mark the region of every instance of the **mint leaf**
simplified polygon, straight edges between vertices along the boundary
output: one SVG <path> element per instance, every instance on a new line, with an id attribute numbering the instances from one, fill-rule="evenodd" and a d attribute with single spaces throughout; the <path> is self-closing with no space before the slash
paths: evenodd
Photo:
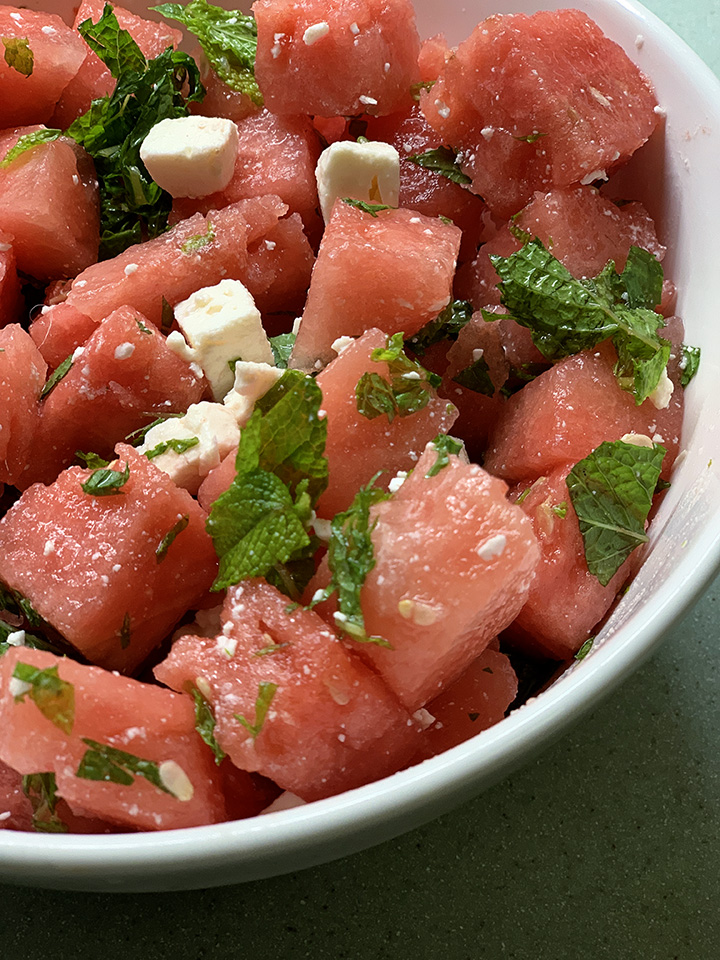
<path id="1" fill-rule="evenodd" d="M 229 11 L 201 0 L 190 0 L 188 4 L 167 3 L 151 8 L 168 18 L 178 20 L 197 38 L 209 62 L 224 82 L 232 89 L 248 95 L 258 107 L 263 105 L 263 98 L 254 75 L 257 46 L 257 26 L 253 16 L 243 14 L 238 11 Z"/>
<path id="2" fill-rule="evenodd" d="M 190 519 L 188 513 L 179 519 L 162 539 L 156 550 L 156 561 L 159 565 L 165 558 L 169 548 L 179 534 L 188 527 Z"/>
<path id="3" fill-rule="evenodd" d="M 32 649 L 38 649 L 53 653 L 59 656 L 62 655 L 59 649 L 41 637 L 29 633 L 23 629 L 12 625 L 3 620 L 0 620 L 0 656 L 4 655 L 8 650 L 17 647 L 18 645 Z M 12 634 L 24 634 L 21 644 L 13 643 L 11 644 L 8 639 Z M 7 610 L 7 605 L 3 605 Z"/>
<path id="4" fill-rule="evenodd" d="M 107 467 L 110 462 L 106 460 L 93 452 L 88 452 L 86 453 L 78 450 L 75 454 L 76 458 L 84 462 L 86 468 L 93 469 L 98 469 Z"/>
<path id="5" fill-rule="evenodd" d="M 289 647 L 291 642 L 283 642 L 281 643 L 272 643 L 254 652 L 253 656 L 259 657 L 273 654 Z"/>
<path id="6" fill-rule="evenodd" d="M 539 139 L 544 137 L 548 135 L 548 134 L 535 131 L 529 135 L 523 136 L 514 136 L 513 139 L 530 144 L 534 144 Z"/>
<path id="7" fill-rule="evenodd" d="M 185 255 L 190 255 L 199 251 L 214 241 L 216 236 L 211 220 L 207 219 L 207 228 L 205 233 L 201 234 L 197 234 L 190 237 L 182 243 L 180 249 Z"/>
<path id="8" fill-rule="evenodd" d="M 389 499 L 390 494 L 373 487 L 379 473 L 364 487 L 359 490 L 348 510 L 337 514 L 331 523 L 331 536 L 328 547 L 328 561 L 331 577 L 329 584 L 314 596 L 310 606 L 313 607 L 329 598 L 333 593 L 337 593 L 338 607 L 335 618 L 337 628 L 359 642 L 370 642 L 386 647 L 391 647 L 387 640 L 376 636 L 367 637 L 360 599 L 361 591 L 367 577 L 375 565 L 374 549 L 372 541 L 372 534 L 377 521 L 370 525 L 369 514 L 373 504 Z"/>
<path id="9" fill-rule="evenodd" d="M 594 636 L 591 636 L 583 643 L 574 656 L 574 659 L 579 661 L 585 658 L 592 648 L 595 638 Z"/>
<path id="10" fill-rule="evenodd" d="M 27 694 L 43 715 L 66 734 L 70 734 L 74 725 L 75 707 L 74 686 L 58 677 L 58 666 L 41 669 L 29 664 L 17 661 L 12 677 L 30 685 L 30 688 L 15 696 L 15 702 L 22 702 Z"/>
<path id="11" fill-rule="evenodd" d="M 416 333 L 406 341 L 407 345 L 416 355 L 421 356 L 433 345 L 442 341 L 456 341 L 462 328 L 471 320 L 473 313 L 472 305 L 469 301 L 452 300 L 435 319 L 429 322 Z"/>
<path id="12" fill-rule="evenodd" d="M 633 245 L 628 253 L 625 267 L 621 275 L 622 286 L 627 295 L 627 304 L 631 309 L 640 308 L 654 310 L 661 303 L 664 274 L 662 266 L 655 256 L 647 250 Z"/>
<path id="13" fill-rule="evenodd" d="M 88 748 L 82 758 L 76 774 L 78 778 L 96 781 L 110 782 L 126 786 L 134 785 L 135 776 L 141 776 L 163 792 L 174 795 L 164 784 L 160 775 L 159 766 L 156 762 L 141 758 L 105 744 L 83 737 L 82 741 Z"/>
<path id="14" fill-rule="evenodd" d="M 457 161 L 457 155 L 455 151 L 445 145 L 438 148 L 428 150 L 421 154 L 410 155 L 407 159 L 419 166 L 437 173 L 460 185 L 466 185 L 472 182 L 471 178 L 462 172 Z"/>
<path id="15" fill-rule="evenodd" d="M 388 205 L 380 204 L 373 204 L 360 200 L 352 198 L 341 198 L 344 203 L 357 208 L 370 215 L 376 218 L 378 214 L 378 212 L 391 209 L 397 209 Z"/>
<path id="16" fill-rule="evenodd" d="M 397 333 L 388 338 L 386 347 L 373 349 L 371 356 L 373 362 L 387 364 L 390 381 L 376 373 L 368 372 L 362 375 L 356 386 L 356 406 L 359 413 L 370 420 L 385 414 L 391 423 L 395 416 L 407 417 L 426 407 L 432 397 L 431 391 L 437 388 L 443 380 L 438 376 L 426 370 L 418 363 L 410 359 L 403 351 L 403 333 Z"/>
<path id="17" fill-rule="evenodd" d="M 171 450 L 179 455 L 199 444 L 199 437 L 191 437 L 189 438 L 171 438 L 165 441 L 162 441 L 144 454 L 149 459 L 153 459 Z"/>
<path id="18" fill-rule="evenodd" d="M 426 474 L 426 478 L 431 478 L 435 476 L 445 467 L 449 464 L 449 454 L 458 455 L 464 449 L 464 442 L 446 434 L 439 434 L 432 442 L 437 454 L 437 458 L 434 464 Z"/>
<path id="19" fill-rule="evenodd" d="M 260 682 L 258 695 L 255 705 L 255 723 L 251 724 L 244 716 L 237 714 L 234 715 L 236 720 L 249 732 L 254 741 L 261 731 L 267 716 L 268 711 L 277 690 L 277 684 L 270 682 Z"/>
<path id="20" fill-rule="evenodd" d="M 202 739 L 210 748 L 214 755 L 216 764 L 219 765 L 225 757 L 226 753 L 217 742 L 214 733 L 216 722 L 211 703 L 206 699 L 199 689 L 191 685 L 190 690 L 195 706 L 195 728 Z"/>
<path id="21" fill-rule="evenodd" d="M 178 418 L 184 416 L 184 413 L 177 412 L 158 417 L 145 426 L 137 429 L 126 436 L 125 439 L 137 447 L 143 443 L 148 432 L 154 427 L 162 423 L 171 418 Z M 144 415 L 147 416 L 152 416 L 152 412 Z"/>
<path id="22" fill-rule="evenodd" d="M 467 367 L 458 372 L 453 378 L 453 381 L 466 388 L 474 392 L 491 397 L 494 396 L 495 388 L 491 378 L 489 368 L 484 356 L 480 356 Z"/>
<path id="23" fill-rule="evenodd" d="M 4 48 L 4 60 L 11 68 L 26 77 L 31 77 L 34 67 L 34 57 L 32 49 L 30 47 L 28 38 L 8 37 L 1 37 Z"/>
<path id="24" fill-rule="evenodd" d="M 296 337 L 295 333 L 285 333 L 270 338 L 269 340 L 275 363 L 278 368 L 287 369 L 291 353 L 295 343 Z"/>
<path id="25" fill-rule="evenodd" d="M 500 390 L 501 395 L 507 399 L 541 374 L 549 368 L 547 364 L 529 362 L 515 366 L 511 366 L 507 377 Z"/>
<path id="26" fill-rule="evenodd" d="M 73 364 L 72 354 L 60 364 L 47 380 L 41 391 L 39 399 L 41 400 L 47 397 L 69 371 Z"/>
<path id="27" fill-rule="evenodd" d="M 125 469 L 121 472 L 107 468 L 96 469 L 81 486 L 83 492 L 96 497 L 115 495 L 122 493 L 121 488 L 128 482 L 130 475 L 129 463 L 126 462 Z"/>
<path id="28" fill-rule="evenodd" d="M 68 828 L 60 819 L 56 812 L 57 798 L 57 787 L 55 774 L 51 772 L 45 772 L 26 775 L 22 776 L 22 788 L 25 795 L 30 801 L 33 810 L 32 823 L 34 829 L 39 832 L 65 833 Z"/>
<path id="29" fill-rule="evenodd" d="M 57 129 L 42 129 L 20 137 L 14 146 L 9 149 L 0 163 L 0 169 L 8 167 L 16 158 L 31 149 L 37 146 L 54 141 L 61 136 L 62 131 Z"/>
<path id="30" fill-rule="evenodd" d="M 605 587 L 635 548 L 646 541 L 645 525 L 660 474 L 666 449 L 656 443 L 650 448 L 616 441 L 603 443 L 587 457 L 572 468 L 566 480 L 572 504 L 578 518 L 589 572 Z"/>
<path id="31" fill-rule="evenodd" d="M 78 31 L 91 49 L 103 62 L 116 80 L 126 71 L 144 71 L 147 60 L 138 45 L 128 31 L 119 28 L 119 24 L 116 18 L 108 13 L 108 4 L 106 4 L 103 14 L 97 24 L 93 24 L 91 17 L 79 24 Z M 112 6 L 109 13 L 112 14 Z"/>
<path id="32" fill-rule="evenodd" d="M 695 347 L 683 344 L 680 362 L 681 376 L 680 382 L 683 387 L 687 386 L 696 374 L 699 366 L 701 354 L 700 348 Z"/>

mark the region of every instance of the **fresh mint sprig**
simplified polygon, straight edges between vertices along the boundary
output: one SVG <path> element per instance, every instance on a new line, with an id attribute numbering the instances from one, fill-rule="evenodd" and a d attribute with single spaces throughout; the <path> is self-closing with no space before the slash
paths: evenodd
<path id="1" fill-rule="evenodd" d="M 386 347 L 374 349 L 371 354 L 371 361 L 386 364 L 389 380 L 375 372 L 365 372 L 356 384 L 356 406 L 359 413 L 368 419 L 373 419 L 385 414 L 391 423 L 395 416 L 407 417 L 425 408 L 442 381 L 441 377 L 427 370 L 404 354 L 403 333 L 397 333 L 388 338 Z"/>
<path id="2" fill-rule="evenodd" d="M 412 154 L 407 159 L 419 166 L 441 175 L 455 183 L 466 186 L 472 182 L 471 178 L 462 171 L 458 163 L 456 152 L 447 146 L 442 146 L 437 148 L 428 150 L 420 154 Z"/>

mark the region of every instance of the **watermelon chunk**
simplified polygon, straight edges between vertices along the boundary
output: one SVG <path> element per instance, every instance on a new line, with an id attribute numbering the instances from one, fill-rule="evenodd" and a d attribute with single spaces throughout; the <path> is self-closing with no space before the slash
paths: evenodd
<path id="1" fill-rule="evenodd" d="M 262 314 L 278 311 L 301 311 L 305 301 L 315 259 L 313 251 L 304 231 L 303 223 L 298 213 L 279 220 L 262 238 L 249 245 L 245 284 Z M 265 330 L 271 335 L 266 321 L 264 322 Z"/>
<path id="2" fill-rule="evenodd" d="M 29 459 L 39 422 L 39 399 L 45 380 L 47 366 L 29 335 L 18 325 L 12 324 L 0 329 L 0 483 L 16 484 Z"/>
<path id="3" fill-rule="evenodd" d="M 258 41 L 255 71 L 267 107 L 276 114 L 317 114 L 324 117 L 357 115 L 363 113 L 383 115 L 410 105 L 410 87 L 418 78 L 417 59 L 420 47 L 411 0 L 263 0 L 256 0 L 252 7 L 257 21 Z"/>
<path id="4" fill-rule="evenodd" d="M 215 738 L 239 768 L 261 773 L 305 800 L 319 799 L 371 781 L 400 769 L 409 761 L 419 746 L 418 729 L 379 678 L 347 651 L 316 613 L 300 608 L 288 614 L 286 597 L 262 580 L 250 580 L 229 589 L 223 609 L 223 632 L 216 638 L 185 636 L 177 639 L 168 658 L 154 669 L 157 679 L 180 691 L 187 681 L 198 684 L 211 703 L 216 721 Z M 264 689 L 267 708 L 264 720 L 256 702 Z M 251 732 L 237 718 L 238 714 L 257 729 Z"/>
<path id="5" fill-rule="evenodd" d="M 205 531 L 205 514 L 194 499 L 132 447 L 119 444 L 114 469 L 122 471 L 129 466 L 129 478 L 118 494 L 97 497 L 82 491 L 92 471 L 71 466 L 50 487 L 37 484 L 28 489 L 0 522 L 0 580 L 27 598 L 38 613 L 91 662 L 128 673 L 140 665 L 186 611 L 203 599 L 218 570 L 213 544 Z"/>
<path id="6" fill-rule="evenodd" d="M 178 828 L 222 821 L 227 816 L 212 754 L 196 733 L 192 701 L 175 693 L 43 652 L 20 647 L 8 651 L 0 661 L 0 759 L 20 773 L 55 772 L 58 792 L 76 815 L 98 817 L 122 826 L 148 830 Z M 88 750 L 94 748 L 86 740 L 153 762 L 164 790 L 143 776 L 125 773 L 131 782 L 117 782 L 121 775 L 116 767 L 99 780 L 77 775 Z M 56 670 L 60 680 L 71 687 L 75 707 L 46 698 L 43 711 L 28 694 L 18 696 L 15 692 L 18 681 L 12 679 L 19 663 L 43 670 Z M 52 716 L 65 721 L 62 727 L 53 721 Z"/>
<path id="7" fill-rule="evenodd" d="M 373 215 L 338 199 L 324 233 L 292 357 L 293 366 L 303 369 L 317 369 L 335 357 L 331 344 L 342 335 L 358 336 L 376 326 L 389 335 L 400 331 L 409 336 L 438 314 L 449 302 L 461 235 L 457 227 L 406 209 L 383 210 Z"/>
<path id="8" fill-rule="evenodd" d="M 4 5 L 0 9 L 0 35 L 4 49 L 0 62 L 0 129 L 22 124 L 46 123 L 52 115 L 56 104 L 64 89 L 81 67 L 87 52 L 87 47 L 79 35 L 66 25 L 61 18 L 51 13 L 35 11 Z"/>
<path id="9" fill-rule="evenodd" d="M 0 829 L 6 829 L 28 831 L 32 829 L 33 809 L 30 801 L 22 789 L 22 776 L 0 760 Z"/>
<path id="10" fill-rule="evenodd" d="M 205 116 L 220 117 L 230 119 L 237 123 L 260 109 L 247 94 L 232 89 L 220 78 L 214 69 L 210 67 L 202 51 L 198 49 L 192 54 L 201 71 L 201 80 L 206 92 L 201 104 L 194 101 L 189 105 L 189 113 Z"/>
<path id="11" fill-rule="evenodd" d="M 462 169 L 473 178 L 473 187 L 498 215 L 508 218 L 524 207 L 535 191 L 593 181 L 623 162 L 648 139 L 658 123 L 655 97 L 648 81 L 619 46 L 607 38 L 596 24 L 579 10 L 561 10 L 532 14 L 494 15 L 482 21 L 447 61 L 435 86 L 421 94 L 421 108 L 444 142 L 462 151 Z"/>
<path id="12" fill-rule="evenodd" d="M 371 361 L 372 350 L 386 347 L 387 338 L 380 330 L 372 329 L 347 347 L 321 372 L 316 381 L 323 392 L 323 407 L 327 413 L 327 439 L 325 451 L 329 467 L 329 483 L 316 508 L 320 516 L 330 518 L 348 507 L 359 487 L 364 485 L 380 470 L 384 471 L 379 486 L 385 486 L 399 470 L 412 470 L 426 444 L 440 433 L 449 433 L 457 414 L 456 409 L 432 390 L 428 406 L 410 416 L 394 418 L 390 424 L 386 415 L 369 420 L 357 411 L 356 385 L 365 372 L 374 372 L 387 378 L 387 364 Z"/>
<path id="13" fill-rule="evenodd" d="M 17 263 L 13 245 L 13 237 L 9 234 L 5 234 L 0 229 L 0 328 L 8 324 L 19 322 L 23 317 L 25 305 L 17 272 Z"/>

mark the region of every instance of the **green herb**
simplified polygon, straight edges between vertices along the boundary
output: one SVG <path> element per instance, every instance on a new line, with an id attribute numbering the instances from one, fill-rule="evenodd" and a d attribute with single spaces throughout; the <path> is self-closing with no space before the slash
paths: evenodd
<path id="1" fill-rule="evenodd" d="M 287 642 L 281 643 L 272 643 L 254 652 L 252 655 L 258 657 L 273 654 L 289 647 L 291 643 Z"/>
<path id="2" fill-rule="evenodd" d="M 364 212 L 369 214 L 374 217 L 377 217 L 379 212 L 385 210 L 396 209 L 390 206 L 382 204 L 373 204 L 360 200 L 352 198 L 341 198 L 343 202 L 359 209 Z"/>
<path id="3" fill-rule="evenodd" d="M 84 462 L 86 468 L 93 469 L 103 468 L 108 466 L 109 462 L 92 451 L 86 453 L 78 450 L 75 454 L 76 458 Z"/>
<path id="4" fill-rule="evenodd" d="M 17 591 L 6 588 L 0 583 L 0 608 L 22 616 L 33 626 L 38 628 L 42 628 L 47 625 L 44 620 L 37 612 L 29 600 Z"/>
<path id="5" fill-rule="evenodd" d="M 137 429 L 126 436 L 125 440 L 130 441 L 134 446 L 138 446 L 143 443 L 148 432 L 153 428 L 164 422 L 168 419 L 181 417 L 186 414 L 177 412 L 165 415 L 157 418 L 145 426 Z M 153 416 L 149 413 L 144 416 Z"/>
<path id="6" fill-rule="evenodd" d="M 173 308 L 164 296 L 161 297 L 161 331 L 166 337 L 174 324 L 174 312 Z"/>
<path id="7" fill-rule="evenodd" d="M 195 728 L 202 739 L 210 748 L 214 755 L 216 764 L 220 764 L 226 755 L 225 751 L 221 748 L 216 739 L 214 733 L 216 722 L 211 703 L 205 697 L 195 686 L 191 686 L 190 691 L 195 704 Z"/>
<path id="8" fill-rule="evenodd" d="M 165 558 L 169 548 L 176 538 L 182 532 L 188 527 L 190 519 L 188 514 L 183 516 L 179 519 L 162 539 L 156 550 L 156 561 L 159 565 Z"/>
<path id="9" fill-rule="evenodd" d="M 126 612 L 124 616 L 120 632 L 120 641 L 121 649 L 125 650 L 129 647 L 131 640 L 131 620 L 130 613 Z"/>
<path id="10" fill-rule="evenodd" d="M 171 450 L 179 455 L 199 444 L 199 437 L 191 437 L 187 438 L 171 438 L 158 444 L 144 454 L 149 459 L 153 459 Z"/>
<path id="11" fill-rule="evenodd" d="M 524 142 L 530 144 L 534 144 L 539 139 L 548 135 L 548 134 L 543 133 L 535 131 L 531 134 L 526 136 L 514 136 L 513 139 L 520 142 Z"/>
<path id="12" fill-rule="evenodd" d="M 255 703 L 255 723 L 251 724 L 245 717 L 239 714 L 234 715 L 236 719 L 250 734 L 254 741 L 261 731 L 265 721 L 270 706 L 277 690 L 277 684 L 270 682 L 260 682 L 258 696 Z"/>
<path id="13" fill-rule="evenodd" d="M 71 368 L 73 364 L 72 354 L 60 364 L 47 380 L 41 391 L 39 399 L 41 400 L 47 397 L 60 381 L 64 378 Z"/>
<path id="14" fill-rule="evenodd" d="M 130 471 L 129 464 L 127 461 L 123 472 L 107 468 L 95 469 L 87 480 L 81 484 L 82 491 L 88 494 L 97 497 L 115 495 L 120 493 L 122 487 L 129 481 Z"/>
<path id="15" fill-rule="evenodd" d="M 457 383 L 461 386 L 474 392 L 490 397 L 494 396 L 495 388 L 490 376 L 489 368 L 484 356 L 480 356 L 467 367 L 458 372 L 453 378 L 453 382 Z"/>
<path id="16" fill-rule="evenodd" d="M 515 501 L 517 505 L 520 505 L 526 500 L 530 493 L 533 485 L 531 485 L 525 489 Z"/>
<path id="17" fill-rule="evenodd" d="M 452 300 L 436 318 L 425 325 L 415 334 L 407 340 L 407 345 L 420 357 L 433 345 L 442 341 L 456 341 L 461 330 L 472 319 L 473 309 L 469 301 Z"/>
<path id="18" fill-rule="evenodd" d="M 30 685 L 29 689 L 15 697 L 15 702 L 22 702 L 27 694 L 43 715 L 66 734 L 70 734 L 74 723 L 75 707 L 74 686 L 58 677 L 58 666 L 41 669 L 29 664 L 18 661 L 13 672 L 14 678 Z"/>
<path id="19" fill-rule="evenodd" d="M 363 135 L 361 135 L 356 138 L 356 142 L 360 144 L 362 144 L 370 142 L 368 138 Z"/>
<path id="20" fill-rule="evenodd" d="M 214 229 L 210 220 L 208 218 L 206 232 L 202 234 L 193 235 L 181 244 L 180 248 L 183 254 L 189 255 L 198 252 L 206 246 L 214 242 L 216 235 Z"/>
<path id="21" fill-rule="evenodd" d="M 198 40 L 209 62 L 224 82 L 232 89 L 245 94 L 259 106 L 263 106 L 263 99 L 255 78 L 254 72 L 257 47 L 257 27 L 253 16 L 243 14 L 238 11 L 229 11 L 201 0 L 191 0 L 185 5 L 168 3 L 152 8 L 166 17 L 181 22 Z"/>
<path id="22" fill-rule="evenodd" d="M 153 335 L 153 331 L 149 328 L 138 318 L 136 318 L 136 322 L 141 333 L 148 335 Z"/>
<path id="23" fill-rule="evenodd" d="M 39 832 L 49 832 L 56 833 L 67 832 L 67 827 L 60 819 L 56 811 L 57 799 L 57 791 L 56 778 L 54 772 L 45 772 L 26 775 L 22 777 L 22 788 L 25 795 L 30 801 L 33 810 L 32 823 L 34 829 Z"/>
<path id="24" fill-rule="evenodd" d="M 429 91 L 434 85 L 436 81 L 421 81 L 411 85 L 410 90 L 411 97 L 418 103 L 420 100 L 420 94 L 424 91 Z"/>
<path id="25" fill-rule="evenodd" d="M 432 397 L 431 390 L 435 389 L 443 382 L 439 376 L 426 370 L 418 363 L 410 359 L 403 351 L 403 333 L 398 333 L 388 338 L 386 347 L 373 349 L 371 356 L 372 362 L 387 363 L 390 381 L 375 373 L 365 372 L 356 385 L 356 405 L 359 413 L 370 420 L 385 414 L 390 422 L 397 416 L 404 417 L 409 416 L 425 408 Z"/>
<path id="26" fill-rule="evenodd" d="M 699 348 L 683 344 L 680 363 L 681 373 L 681 377 L 680 381 L 682 386 L 686 387 L 696 374 L 698 369 L 701 355 L 701 350 Z"/>
<path id="27" fill-rule="evenodd" d="M 21 646 L 33 649 L 38 649 L 53 653 L 61 656 L 61 652 L 53 645 L 43 638 L 29 633 L 23 629 L 11 625 L 4 620 L 0 620 L 0 656 L 4 655 L 8 650 L 16 647 L 19 645 L 9 643 L 8 639 L 12 634 L 22 632 L 24 635 Z"/>
<path id="28" fill-rule="evenodd" d="M 441 470 L 449 464 L 449 455 L 459 455 L 464 446 L 464 442 L 446 434 L 439 434 L 432 442 L 437 455 L 436 461 L 426 474 L 426 478 L 431 478 L 438 474 Z"/>
<path id="29" fill-rule="evenodd" d="M 651 448 L 616 441 L 603 443 L 588 456 L 573 467 L 566 480 L 571 501 L 579 522 L 589 572 L 605 587 L 635 548 L 646 541 L 645 525 L 659 477 L 666 450 L 657 443 Z"/>
<path id="30" fill-rule="evenodd" d="M 88 747 L 81 760 L 76 774 L 78 778 L 96 781 L 110 782 L 125 786 L 133 785 L 135 776 L 141 776 L 163 792 L 174 795 L 163 783 L 160 775 L 159 766 L 156 762 L 144 759 L 88 738 L 82 738 L 82 742 Z"/>
<path id="31" fill-rule="evenodd" d="M 562 501 L 557 504 L 552 506 L 553 513 L 561 519 L 565 519 L 567 515 L 568 506 L 566 501 Z"/>
<path id="32" fill-rule="evenodd" d="M 515 366 L 511 366 L 507 377 L 500 390 L 501 395 L 506 399 L 513 395 L 549 368 L 547 364 L 528 362 Z M 498 315 L 493 313 L 493 318 L 496 319 Z"/>
<path id="33" fill-rule="evenodd" d="M 34 65 L 34 57 L 32 49 L 30 47 L 28 38 L 12 37 L 1 37 L 4 48 L 4 60 L 11 68 L 26 77 L 32 76 Z"/>
<path id="34" fill-rule="evenodd" d="M 636 404 L 642 403 L 656 387 L 669 359 L 671 345 L 657 334 L 664 321 L 654 310 L 662 291 L 662 267 L 650 252 L 632 247 L 624 271 L 618 276 L 612 260 L 596 278 L 578 280 L 535 238 L 507 258 L 491 255 L 491 260 L 500 278 L 501 300 L 516 321 L 531 330 L 533 341 L 543 355 L 553 362 L 594 346 L 611 338 L 619 355 L 615 373 L 621 387 L 634 393 Z"/>
<path id="35" fill-rule="evenodd" d="M 338 611 L 335 615 L 336 626 L 357 641 L 374 643 L 388 648 L 392 645 L 380 636 L 367 636 L 360 600 L 361 591 L 367 577 L 375 565 L 374 549 L 371 537 L 377 521 L 370 524 L 370 508 L 374 504 L 388 499 L 391 495 L 374 487 L 378 474 L 364 487 L 359 490 L 348 510 L 337 514 L 331 523 L 331 534 L 327 554 L 331 578 L 326 588 L 317 592 L 309 606 L 313 607 L 327 600 L 333 593 L 337 593 Z"/>
<path id="36" fill-rule="evenodd" d="M 86 19 L 77 29 L 90 47 L 107 66 L 117 82 L 112 94 L 93 101 L 88 111 L 72 123 L 66 133 L 84 147 L 93 159 L 100 184 L 101 258 L 115 256 L 131 245 L 162 234 L 166 229 L 173 199 L 151 179 L 138 154 L 143 141 L 152 128 L 163 119 L 188 116 L 188 103 L 200 101 L 204 95 L 197 66 L 191 57 L 170 47 L 153 60 L 147 61 L 130 34 L 121 28 L 110 5 L 106 4 L 98 24 Z"/>
<path id="37" fill-rule="evenodd" d="M 279 368 L 286 369 L 295 343 L 296 337 L 295 333 L 285 333 L 270 338 L 270 344 L 273 354 L 275 365 Z"/>
<path id="38" fill-rule="evenodd" d="M 471 178 L 462 172 L 458 163 L 456 152 L 448 147 L 442 146 L 435 149 L 431 149 L 421 154 L 410 155 L 407 159 L 424 168 L 437 173 L 458 184 L 465 185 L 472 183 Z"/>
<path id="39" fill-rule="evenodd" d="M 574 659 L 579 661 L 585 658 L 592 648 L 594 641 L 595 637 L 591 636 L 583 643 L 577 652 L 574 656 Z"/>
<path id="40" fill-rule="evenodd" d="M 312 509 L 327 485 L 327 460 L 324 455 L 327 427 L 326 419 L 319 416 L 323 395 L 313 378 L 289 369 L 258 402 L 250 419 L 242 431 L 236 459 L 236 476 L 230 488 L 214 502 L 206 525 L 221 563 L 213 589 L 220 590 L 251 576 L 266 576 L 274 569 L 277 575 L 274 583 L 293 597 L 294 563 L 306 572 L 308 558 L 314 551 L 314 544 L 307 532 L 313 517 Z"/>
<path id="41" fill-rule="evenodd" d="M 55 129 L 42 129 L 20 137 L 14 146 L 9 149 L 0 163 L 0 168 L 5 168 L 11 164 L 17 157 L 29 150 L 37 146 L 54 141 L 61 135 L 62 131 Z"/>

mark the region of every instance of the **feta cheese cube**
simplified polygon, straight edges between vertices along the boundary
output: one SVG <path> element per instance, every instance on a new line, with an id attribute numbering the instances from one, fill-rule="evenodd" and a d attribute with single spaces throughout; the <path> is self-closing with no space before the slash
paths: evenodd
<path id="1" fill-rule="evenodd" d="M 232 414 L 240 427 L 244 426 L 252 414 L 255 403 L 260 397 L 264 396 L 283 374 L 283 370 L 265 363 L 239 362 L 235 365 L 235 380 L 233 389 L 228 392 L 223 401 L 225 406 Z"/>
<path id="2" fill-rule="evenodd" d="M 674 391 L 674 385 L 667 373 L 667 368 L 665 368 L 655 389 L 649 394 L 648 398 L 657 410 L 667 409 Z"/>
<path id="3" fill-rule="evenodd" d="M 381 142 L 358 143 L 351 141 L 337 141 L 322 152 L 316 167 L 316 177 L 321 209 L 325 222 L 329 220 L 336 199 L 349 197 L 371 203 L 398 206 L 400 180 L 398 151 L 389 144 Z"/>
<path id="4" fill-rule="evenodd" d="M 203 197 L 226 188 L 232 178 L 238 153 L 238 132 L 235 123 L 225 118 L 190 116 L 178 118 L 167 118 L 154 125 L 140 147 L 140 156 L 153 180 L 173 197 Z"/>
<path id="5" fill-rule="evenodd" d="M 240 281 L 227 279 L 214 286 L 200 289 L 175 307 L 175 317 L 192 350 L 195 362 L 199 364 L 210 384 L 214 399 L 220 401 L 233 386 L 235 377 L 229 362 L 239 359 L 260 363 L 272 364 L 274 359 L 271 347 L 262 325 L 261 316 L 250 293 Z"/>

